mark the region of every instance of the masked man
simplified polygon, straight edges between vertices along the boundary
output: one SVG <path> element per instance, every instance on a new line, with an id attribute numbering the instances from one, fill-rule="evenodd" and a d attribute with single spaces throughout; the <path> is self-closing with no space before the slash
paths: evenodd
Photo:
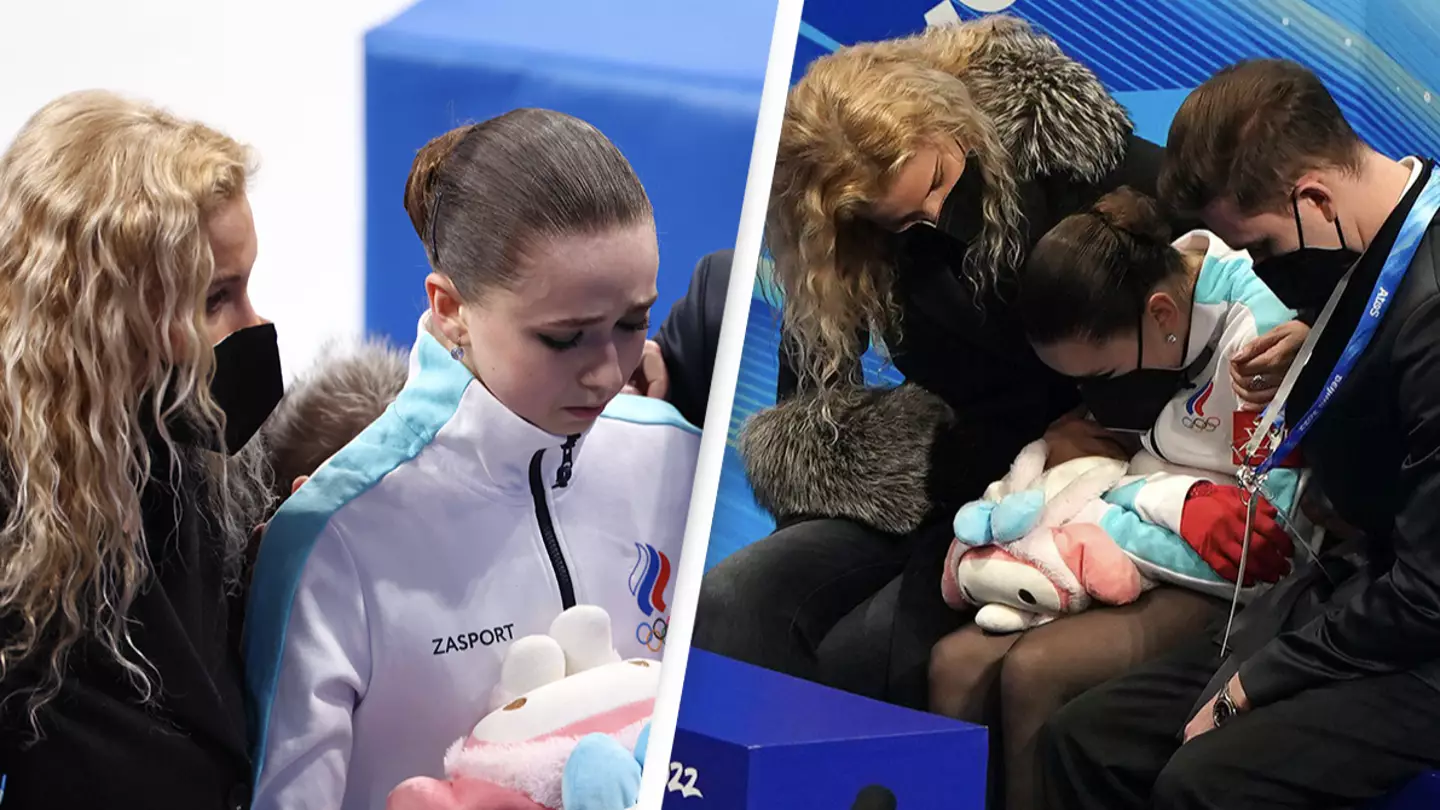
<path id="1" fill-rule="evenodd" d="M 1228 244 L 1251 251 L 1259 274 L 1290 307 L 1319 314 L 1271 408 L 1281 406 L 1288 435 L 1276 454 L 1298 445 L 1314 471 L 1314 482 L 1341 520 L 1358 530 L 1249 605 L 1237 618 L 1222 649 L 1223 626 L 1181 646 L 1172 654 L 1076 699 L 1052 719 L 1041 739 L 1046 790 L 1054 808 L 1275 808 L 1359 805 L 1440 764 L 1440 317 L 1436 215 L 1440 208 L 1440 183 L 1431 161 L 1414 157 L 1392 161 L 1359 139 L 1326 89 L 1310 71 L 1293 63 L 1268 59 L 1230 66 L 1199 87 L 1183 104 L 1172 125 L 1159 189 L 1168 204 L 1199 217 Z"/>

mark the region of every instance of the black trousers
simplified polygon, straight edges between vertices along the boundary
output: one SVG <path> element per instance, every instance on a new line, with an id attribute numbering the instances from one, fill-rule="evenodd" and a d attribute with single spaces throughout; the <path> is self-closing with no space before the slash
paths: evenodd
<path id="1" fill-rule="evenodd" d="M 1042 791 L 1051 810 L 1154 808 L 1161 810 L 1320 808 L 1356 808 L 1403 785 L 1408 779 L 1440 766 L 1440 692 L 1407 673 L 1333 683 L 1248 712 L 1182 746 L 1179 735 L 1192 716 L 1192 709 L 1220 664 L 1214 633 L 1207 633 L 1165 657 L 1079 696 L 1053 716 L 1039 737 Z"/>
<path id="2" fill-rule="evenodd" d="M 729 556 L 707 574 L 702 584 L 691 643 L 700 649 L 871 698 L 923 709 L 928 701 L 928 664 L 932 646 L 966 619 L 943 604 L 940 592 L 940 571 L 952 530 L 946 525 L 931 527 L 906 536 L 888 535 L 844 519 L 816 519 L 791 524 Z"/>

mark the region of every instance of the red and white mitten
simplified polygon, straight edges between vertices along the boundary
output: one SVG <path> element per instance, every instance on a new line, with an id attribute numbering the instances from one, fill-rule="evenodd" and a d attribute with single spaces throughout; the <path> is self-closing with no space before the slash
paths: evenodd
<path id="1" fill-rule="evenodd" d="M 1187 491 L 1181 517 L 1180 534 L 1216 573 L 1233 582 L 1238 577 L 1247 508 L 1244 492 L 1237 486 L 1224 486 L 1201 480 Z M 1290 572 L 1294 542 L 1278 521 L 1276 508 L 1261 496 L 1260 500 L 1257 506 L 1243 585 L 1248 587 L 1258 583 L 1274 583 Z"/>

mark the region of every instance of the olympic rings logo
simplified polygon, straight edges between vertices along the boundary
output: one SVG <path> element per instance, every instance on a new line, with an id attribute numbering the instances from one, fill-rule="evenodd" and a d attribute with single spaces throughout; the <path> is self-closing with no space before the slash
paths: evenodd
<path id="1" fill-rule="evenodd" d="M 1181 420 L 1184 427 L 1190 430 L 1198 432 L 1214 432 L 1219 428 L 1222 420 L 1217 416 L 1206 417 L 1194 416 L 1186 416 Z"/>
<path id="2" fill-rule="evenodd" d="M 638 625 L 636 631 L 637 641 L 652 652 L 658 652 L 664 647 L 666 634 L 668 629 L 668 621 L 663 617 L 659 617 L 652 622 L 643 622 Z"/>

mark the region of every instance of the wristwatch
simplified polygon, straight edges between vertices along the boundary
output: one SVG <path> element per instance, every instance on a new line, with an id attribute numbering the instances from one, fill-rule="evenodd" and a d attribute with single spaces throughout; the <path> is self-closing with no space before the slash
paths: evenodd
<path id="1" fill-rule="evenodd" d="M 1233 699 L 1230 694 L 1228 682 L 1217 695 L 1213 709 L 1213 726 L 1219 728 L 1238 714 L 1238 710 Z"/>

